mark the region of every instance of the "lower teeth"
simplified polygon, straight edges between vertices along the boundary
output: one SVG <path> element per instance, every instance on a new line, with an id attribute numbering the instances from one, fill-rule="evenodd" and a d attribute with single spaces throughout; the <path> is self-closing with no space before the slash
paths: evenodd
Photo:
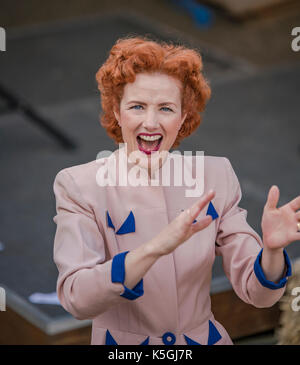
<path id="1" fill-rule="evenodd" d="M 159 145 L 161 141 L 161 139 L 159 139 L 155 141 L 148 141 L 142 140 L 140 137 L 140 143 L 139 143 L 142 148 L 148 151 L 151 151 L 157 148 L 158 144 Z"/>

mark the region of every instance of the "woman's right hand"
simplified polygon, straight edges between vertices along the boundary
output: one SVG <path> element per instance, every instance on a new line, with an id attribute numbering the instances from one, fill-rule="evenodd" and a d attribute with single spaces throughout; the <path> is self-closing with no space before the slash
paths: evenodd
<path id="1" fill-rule="evenodd" d="M 193 222 L 196 218 L 201 210 L 212 200 L 215 195 L 215 191 L 211 190 L 204 195 L 194 204 L 190 208 L 183 211 L 154 238 L 154 243 L 155 247 L 152 247 L 159 256 L 166 255 L 172 252 L 180 245 L 190 238 L 195 233 L 202 230 L 208 226 L 212 221 L 212 217 L 208 215 L 195 223 Z"/>

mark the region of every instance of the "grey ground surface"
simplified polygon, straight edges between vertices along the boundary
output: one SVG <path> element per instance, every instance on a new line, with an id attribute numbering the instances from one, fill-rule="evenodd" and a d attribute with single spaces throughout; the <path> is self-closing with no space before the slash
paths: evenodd
<path id="1" fill-rule="evenodd" d="M 56 227 L 52 219 L 55 214 L 55 203 L 52 187 L 55 175 L 62 168 L 87 162 L 95 159 L 98 152 L 105 149 L 114 150 L 115 146 L 98 122 L 100 109 L 99 96 L 94 79 L 95 73 L 106 57 L 109 49 L 117 38 L 128 33 L 143 34 L 150 33 L 162 39 L 175 39 L 146 22 L 136 21 L 131 17 L 102 17 L 88 21 L 73 22 L 55 27 L 42 27 L 23 33 L 19 31 L 11 37 L 9 44 L 11 50 L 0 57 L 0 81 L 13 92 L 29 101 L 37 110 L 74 140 L 78 148 L 73 151 L 65 151 L 52 139 L 20 113 L 0 115 L 1 174 L 0 187 L 0 240 L 5 247 L 0 253 L 0 282 L 26 300 L 33 292 L 51 292 L 55 290 L 57 271 L 52 259 L 53 241 Z M 282 192 L 279 205 L 284 204 L 300 193 L 299 103 L 300 85 L 300 68 L 296 65 L 274 68 L 268 71 L 248 70 L 248 64 L 243 65 L 208 50 L 203 50 L 204 70 L 212 85 L 212 97 L 204 114 L 202 123 L 197 132 L 182 143 L 179 150 L 205 151 L 205 155 L 225 156 L 229 158 L 241 183 L 243 198 L 240 205 L 248 210 L 248 223 L 260 234 L 260 221 L 268 190 L 272 184 L 277 184 Z M 68 314 L 59 306 L 33 304 L 52 319 Z M 298 242 L 292 244 L 287 250 L 291 258 L 300 256 L 300 247 Z M 219 258 L 214 267 L 213 278 L 224 276 Z"/>

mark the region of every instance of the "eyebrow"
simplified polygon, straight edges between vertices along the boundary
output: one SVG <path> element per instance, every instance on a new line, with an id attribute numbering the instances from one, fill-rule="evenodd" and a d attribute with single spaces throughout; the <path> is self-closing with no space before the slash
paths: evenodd
<path id="1" fill-rule="evenodd" d="M 125 104 L 129 104 L 133 103 L 137 104 L 146 105 L 146 103 L 139 101 L 133 100 L 128 102 Z M 176 104 L 172 102 L 166 101 L 168 102 L 165 102 L 158 104 L 160 106 L 168 104 L 173 104 L 176 108 Z"/>

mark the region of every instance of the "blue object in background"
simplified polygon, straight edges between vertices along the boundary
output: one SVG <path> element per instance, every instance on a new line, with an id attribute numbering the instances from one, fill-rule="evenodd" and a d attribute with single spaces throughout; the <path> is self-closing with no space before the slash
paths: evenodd
<path id="1" fill-rule="evenodd" d="M 190 15 L 193 19 L 195 23 L 198 27 L 204 28 L 208 28 L 209 27 L 213 24 L 214 18 L 214 14 L 212 10 L 208 7 L 200 4 L 194 0 L 173 0 L 172 2 L 176 5 L 177 5 L 185 9 Z"/>

